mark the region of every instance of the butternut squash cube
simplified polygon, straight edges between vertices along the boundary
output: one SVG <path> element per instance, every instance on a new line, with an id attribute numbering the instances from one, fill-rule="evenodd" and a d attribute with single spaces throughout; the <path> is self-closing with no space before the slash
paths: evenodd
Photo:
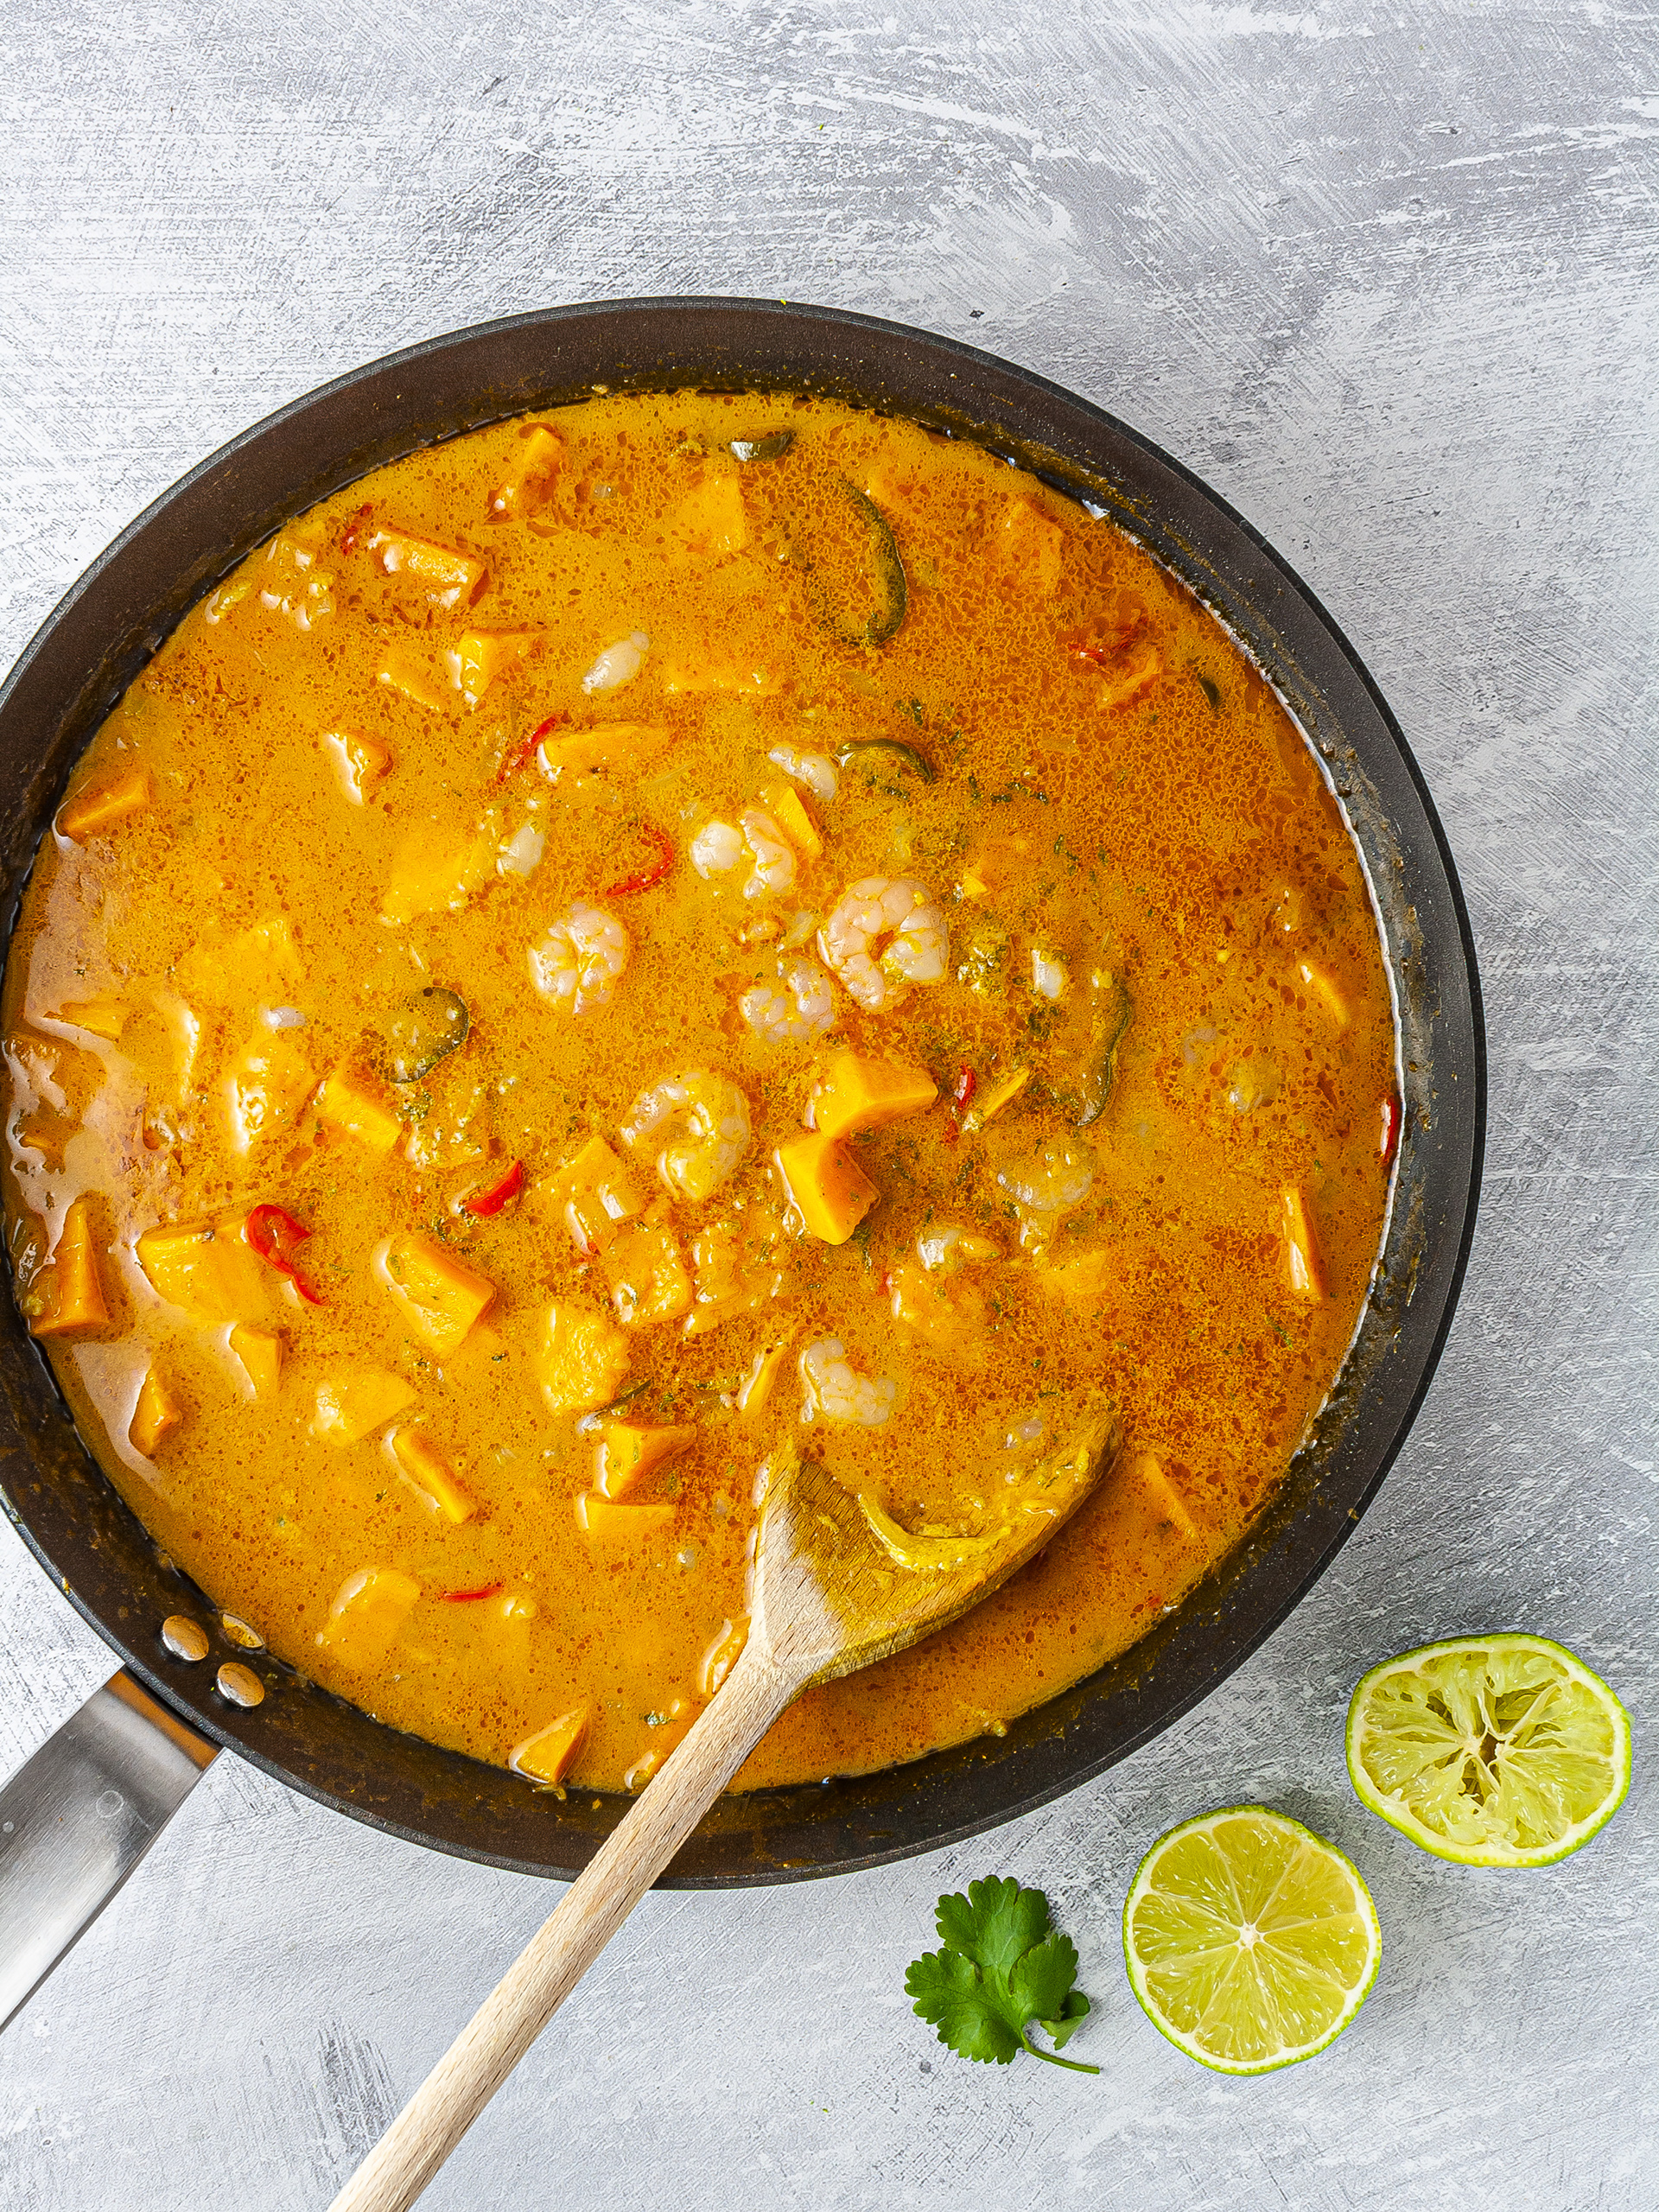
<path id="1" fill-rule="evenodd" d="M 350 803 L 359 807 L 391 767 L 390 749 L 358 729 L 340 729 L 323 734 L 321 741 L 334 766 L 344 794 Z"/>
<path id="2" fill-rule="evenodd" d="M 243 1236 L 243 1216 L 226 1219 L 158 1226 L 138 1237 L 135 1252 L 145 1277 L 161 1299 L 182 1309 L 198 1325 L 209 1326 L 262 1316 L 268 1309 L 267 1278 L 261 1262 Z"/>
<path id="3" fill-rule="evenodd" d="M 563 446 L 559 434 L 544 424 L 534 424 L 519 431 L 519 446 L 488 503 L 489 519 L 498 522 L 524 519 L 544 499 L 550 485 L 563 461 Z"/>
<path id="4" fill-rule="evenodd" d="M 715 557 L 738 551 L 747 543 L 748 533 L 741 487 L 736 475 L 713 475 L 680 501 L 671 531 L 687 552 L 701 557 Z"/>
<path id="5" fill-rule="evenodd" d="M 1032 1080 L 1032 1071 L 1028 1066 L 1014 1070 L 1000 1078 L 984 1091 L 963 1119 L 963 1127 L 965 1133 L 974 1135 L 982 1130 L 991 1119 L 1020 1095 Z"/>
<path id="6" fill-rule="evenodd" d="M 182 1410 L 154 1366 L 149 1368 L 141 1386 L 128 1434 L 134 1449 L 145 1458 L 152 1459 L 162 1438 L 179 1424 L 182 1418 Z"/>
<path id="7" fill-rule="evenodd" d="M 362 1142 L 378 1157 L 390 1152 L 404 1133 L 404 1123 L 372 1079 L 344 1064 L 328 1075 L 319 1086 L 312 1100 L 312 1109 L 327 1127 Z"/>
<path id="8" fill-rule="evenodd" d="M 543 740 L 539 749 L 547 773 L 556 780 L 563 772 L 586 772 L 605 768 L 633 769 L 669 741 L 671 733 L 665 725 L 629 722 L 615 722 L 553 734 Z"/>
<path id="9" fill-rule="evenodd" d="M 175 977 L 187 996 L 219 1007 L 248 1007 L 262 1000 L 275 1001 L 304 980 L 304 964 L 285 915 L 269 916 L 225 940 L 200 939 L 179 963 Z"/>
<path id="10" fill-rule="evenodd" d="M 308 632 L 334 613 L 333 572 L 318 567 L 315 550 L 286 533 L 279 533 L 267 549 L 264 569 L 260 573 L 259 603 L 269 610 L 279 613 L 302 632 Z"/>
<path id="11" fill-rule="evenodd" d="M 509 1755 L 508 1767 L 541 1789 L 557 1789 L 577 1751 L 588 1723 L 588 1708 L 583 1705 L 557 1719 L 514 1747 Z"/>
<path id="12" fill-rule="evenodd" d="M 441 1454 L 420 1428 L 397 1428 L 390 1438 L 391 1447 L 405 1479 L 451 1523 L 461 1525 L 477 1511 L 474 1503 Z"/>
<path id="13" fill-rule="evenodd" d="M 110 1042 L 118 1041 L 133 1010 L 123 1001 L 114 999 L 101 999 L 67 1003 L 57 1010 L 50 1019 L 73 1026 Z"/>
<path id="14" fill-rule="evenodd" d="M 1281 1192 L 1281 1211 L 1286 1275 L 1293 1295 L 1309 1303 L 1320 1301 L 1325 1294 L 1325 1268 L 1312 1210 L 1300 1185 L 1287 1185 Z"/>
<path id="15" fill-rule="evenodd" d="M 623 1421 L 602 1424 L 594 1453 L 595 1491 L 602 1498 L 620 1499 L 648 1475 L 684 1451 L 696 1440 L 696 1429 L 691 1426 L 644 1427 Z"/>
<path id="16" fill-rule="evenodd" d="M 454 708 L 458 690 L 429 658 L 404 645 L 393 645 L 385 652 L 376 673 L 377 683 L 430 712 L 448 714 Z"/>
<path id="17" fill-rule="evenodd" d="M 1304 960 L 1298 964 L 1295 975 L 1304 993 L 1322 1012 L 1334 1029 L 1340 1031 L 1348 1025 L 1349 1011 L 1346 997 L 1332 976 L 1321 965 Z"/>
<path id="18" fill-rule="evenodd" d="M 793 785 L 782 780 L 761 786 L 760 799 L 787 838 L 808 859 L 817 858 L 823 850 L 823 841 L 807 808 Z"/>
<path id="19" fill-rule="evenodd" d="M 87 1198 L 75 1199 L 67 1209 L 52 1255 L 29 1287 L 42 1301 L 30 1321 L 31 1332 L 37 1337 L 78 1334 L 108 1326 L 110 1320 L 97 1259 L 94 1228 Z"/>
<path id="20" fill-rule="evenodd" d="M 370 1566 L 348 1577 L 335 1594 L 325 1627 L 317 1633 L 315 1643 L 347 1665 L 365 1672 L 384 1665 L 394 1643 L 420 1594 L 420 1586 L 412 1578 L 395 1569 Z"/>
<path id="21" fill-rule="evenodd" d="M 229 1330 L 228 1345 L 243 1368 L 257 1400 L 266 1402 L 276 1395 L 280 1378 L 283 1344 L 280 1334 L 238 1323 Z"/>
<path id="22" fill-rule="evenodd" d="M 312 1087 L 313 1071 L 310 1064 L 288 1036 L 282 1033 L 255 1038 L 234 1057 L 224 1078 L 224 1094 L 233 1151 L 245 1156 L 257 1142 L 289 1127 Z"/>
<path id="23" fill-rule="evenodd" d="M 758 1418 L 765 1407 L 785 1363 L 793 1338 L 787 1334 L 774 1344 L 759 1351 L 736 1394 L 736 1407 L 739 1413 L 750 1419 Z"/>
<path id="24" fill-rule="evenodd" d="M 451 845 L 434 846 L 429 832 L 418 832 L 402 842 L 396 854 L 382 899 L 382 918 L 400 925 L 427 913 L 461 911 L 496 875 L 500 850 L 499 820 L 492 813 L 486 815 L 472 837 L 458 850 Z"/>
<path id="25" fill-rule="evenodd" d="M 1121 1266 L 1109 1250 L 1103 1248 L 1080 1253 L 1075 1257 L 1056 1264 L 1039 1264 L 1033 1269 L 1037 1281 L 1048 1293 L 1083 1313 L 1099 1314 L 1104 1311 L 1120 1281 Z"/>
<path id="26" fill-rule="evenodd" d="M 807 1233 L 835 1246 L 845 1243 L 880 1196 L 877 1188 L 836 1136 L 817 1131 L 779 1148 L 774 1156 L 791 1198 Z"/>
<path id="27" fill-rule="evenodd" d="M 1187 1541 L 1196 1541 L 1198 1533 L 1197 1523 L 1171 1480 L 1160 1459 L 1154 1452 L 1143 1450 L 1125 1456 L 1121 1480 L 1141 1491 L 1156 1524 L 1168 1526 Z"/>
<path id="28" fill-rule="evenodd" d="M 537 1361 L 543 1398 L 551 1413 L 585 1412 L 602 1407 L 613 1399 L 626 1372 L 630 1355 L 628 1338 L 604 1317 L 566 1305 L 549 1307 Z"/>
<path id="29" fill-rule="evenodd" d="M 576 1522 L 585 1534 L 601 1541 L 637 1541 L 670 1524 L 677 1509 L 671 1501 L 639 1503 L 613 1501 L 594 1492 L 583 1492 L 575 1500 Z"/>
<path id="30" fill-rule="evenodd" d="M 899 1060 L 866 1058 L 848 1051 L 835 1055 L 810 1097 L 811 1123 L 817 1135 L 832 1139 L 880 1126 L 929 1107 L 938 1096 L 938 1086 L 925 1071 Z"/>
<path id="31" fill-rule="evenodd" d="M 462 635 L 457 649 L 458 668 L 461 691 L 469 707 L 475 707 L 493 681 L 510 674 L 542 649 L 547 639 L 544 631 L 488 632 L 474 630 Z"/>
<path id="32" fill-rule="evenodd" d="M 536 1189 L 538 1201 L 562 1218 L 580 1250 L 588 1255 L 603 1249 L 617 1234 L 617 1225 L 641 1213 L 646 1200 L 630 1167 L 602 1138 L 594 1137 L 568 1162 Z"/>
<path id="33" fill-rule="evenodd" d="M 331 1379 L 318 1386 L 312 1429 L 316 1436 L 340 1446 L 361 1442 L 404 1412 L 416 1400 L 416 1389 L 403 1378 L 385 1370 L 367 1370 Z"/>
<path id="34" fill-rule="evenodd" d="M 1013 497 L 1008 501 L 994 534 L 999 563 L 1005 573 L 1017 577 L 1023 589 L 1051 597 L 1060 586 L 1065 536 L 1059 525 L 1028 498 Z"/>
<path id="35" fill-rule="evenodd" d="M 496 1299 L 496 1286 L 430 1237 L 418 1232 L 408 1232 L 391 1238 L 383 1255 L 384 1278 L 398 1308 L 420 1339 L 441 1356 L 454 1351 Z"/>
<path id="36" fill-rule="evenodd" d="M 59 834 L 78 843 L 110 828 L 113 823 L 150 805 L 153 784 L 148 768 L 137 766 L 99 785 L 85 788 L 66 801 L 56 817 L 55 827 Z"/>
<path id="37" fill-rule="evenodd" d="M 400 581 L 407 597 L 416 599 L 435 608 L 448 611 L 474 603 L 483 589 L 488 575 L 485 563 L 465 553 L 412 535 L 382 527 L 373 530 L 361 543 L 384 575 Z"/>
<path id="38" fill-rule="evenodd" d="M 677 1318 L 690 1309 L 693 1289 L 672 1231 L 662 1224 L 644 1224 L 620 1234 L 605 1254 L 603 1264 L 617 1313 L 626 1327 L 636 1328 Z"/>

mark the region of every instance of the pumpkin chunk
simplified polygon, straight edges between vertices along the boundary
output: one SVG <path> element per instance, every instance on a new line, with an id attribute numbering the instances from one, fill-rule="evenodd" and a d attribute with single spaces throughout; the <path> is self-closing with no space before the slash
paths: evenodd
<path id="1" fill-rule="evenodd" d="M 849 1052 L 836 1053 L 810 1096 L 811 1125 L 819 1135 L 831 1140 L 888 1123 L 930 1106 L 938 1096 L 938 1087 L 925 1071 L 896 1059 L 868 1058 Z"/>
<path id="2" fill-rule="evenodd" d="M 79 791 L 60 808 L 54 825 L 59 834 L 78 843 L 108 829 L 115 823 L 150 805 L 152 796 L 152 780 L 147 768 L 137 766 L 118 778 Z"/>
<path id="3" fill-rule="evenodd" d="M 496 1286 L 429 1237 L 416 1231 L 394 1236 L 385 1249 L 384 1278 L 397 1306 L 420 1339 L 441 1356 L 455 1351 L 496 1298 Z"/>
<path id="4" fill-rule="evenodd" d="M 327 1380 L 317 1388 L 313 1433 L 331 1442 L 343 1445 L 360 1442 L 401 1414 L 413 1402 L 417 1393 L 406 1380 L 385 1370 L 367 1370 Z"/>
<path id="5" fill-rule="evenodd" d="M 456 662 L 461 691 L 469 706 L 475 707 L 493 682 L 512 673 L 543 647 L 547 634 L 541 631 L 488 632 L 476 630 L 465 632 L 458 643 Z"/>
<path id="6" fill-rule="evenodd" d="M 162 1439 L 182 1421 L 182 1410 L 153 1364 L 149 1370 L 141 1386 L 128 1434 L 134 1449 L 147 1459 L 153 1457 Z"/>
<path id="7" fill-rule="evenodd" d="M 695 1440 L 697 1431 L 691 1426 L 646 1427 L 624 1422 L 609 1422 L 602 1425 L 594 1453 L 595 1489 L 599 1495 L 608 1499 L 620 1499 L 652 1471 L 680 1454 Z"/>
<path id="8" fill-rule="evenodd" d="M 316 1643 L 348 1665 L 366 1671 L 382 1666 L 420 1593 L 420 1586 L 410 1577 L 395 1569 L 370 1566 L 348 1577 L 335 1594 L 325 1627 L 316 1634 Z"/>
<path id="9" fill-rule="evenodd" d="M 267 1294 L 259 1261 L 245 1239 L 242 1217 L 156 1227 L 138 1237 L 135 1252 L 146 1279 L 162 1300 L 181 1308 L 198 1325 L 209 1326 L 259 1317 L 268 1311 Z"/>
<path id="10" fill-rule="evenodd" d="M 844 1243 L 879 1198 L 879 1190 L 836 1137 L 819 1131 L 778 1149 L 774 1158 L 806 1232 L 835 1246 Z"/>
<path id="11" fill-rule="evenodd" d="M 341 729 L 323 734 L 321 741 L 334 766 L 343 792 L 350 803 L 359 807 L 391 768 L 391 756 L 387 747 L 357 729 Z"/>
<path id="12" fill-rule="evenodd" d="M 508 1767 L 541 1788 L 552 1789 L 558 1787 L 577 1751 L 588 1723 L 588 1707 L 584 1705 L 567 1713 L 515 1746 L 509 1755 Z"/>
<path id="13" fill-rule="evenodd" d="M 587 1255 L 603 1249 L 615 1236 L 619 1224 L 642 1212 L 646 1200 L 631 1168 L 602 1138 L 593 1137 L 570 1161 L 537 1187 L 536 1197 L 542 1205 L 551 1209 L 563 1220 L 579 1249 Z"/>
<path id="14" fill-rule="evenodd" d="M 398 1428 L 392 1433 L 389 1441 L 404 1478 L 450 1522 L 459 1525 L 470 1519 L 477 1508 L 446 1461 L 419 1428 Z"/>
<path id="15" fill-rule="evenodd" d="M 313 1110 L 327 1126 L 364 1143 L 371 1152 L 382 1156 L 390 1152 L 403 1134 L 404 1123 L 377 1084 L 361 1071 L 342 1065 L 331 1072 L 318 1088 L 312 1101 Z"/>
<path id="16" fill-rule="evenodd" d="M 241 1364 L 257 1400 L 268 1400 L 276 1395 L 280 1377 L 283 1338 L 273 1332 L 238 1323 L 229 1332 L 228 1346 Z"/>
<path id="17" fill-rule="evenodd" d="M 98 1263 L 93 1228 L 88 1200 L 79 1198 L 68 1206 L 50 1260 L 29 1287 L 41 1300 L 41 1309 L 30 1318 L 30 1332 L 37 1337 L 86 1333 L 108 1325 L 110 1320 Z"/>
<path id="18" fill-rule="evenodd" d="M 404 588 L 404 595 L 422 601 L 433 608 L 448 611 L 473 603 L 481 593 L 488 576 L 485 563 L 465 553 L 408 533 L 382 527 L 371 531 L 362 543 L 377 567 L 388 577 L 397 580 Z"/>
<path id="19" fill-rule="evenodd" d="M 1312 1211 L 1300 1185 L 1285 1185 L 1281 1193 L 1281 1229 L 1286 1275 L 1293 1295 L 1308 1302 L 1319 1302 L 1325 1294 L 1325 1268 Z"/>
<path id="20" fill-rule="evenodd" d="M 489 518 L 493 522 L 525 519 L 543 499 L 563 459 L 563 445 L 559 434 L 544 424 L 535 424 L 520 430 L 518 448 L 488 502 Z"/>
<path id="21" fill-rule="evenodd" d="M 548 1311 L 538 1362 L 543 1396 L 553 1414 L 590 1411 L 607 1404 L 615 1395 L 628 1367 L 629 1344 L 626 1336 L 606 1318 L 568 1306 L 554 1305 Z"/>
<path id="22" fill-rule="evenodd" d="M 634 1540 L 666 1526 L 673 1518 L 677 1509 L 671 1502 L 641 1503 L 613 1501 L 591 1491 L 581 1494 L 575 1502 L 578 1526 L 588 1535 L 601 1540 Z"/>

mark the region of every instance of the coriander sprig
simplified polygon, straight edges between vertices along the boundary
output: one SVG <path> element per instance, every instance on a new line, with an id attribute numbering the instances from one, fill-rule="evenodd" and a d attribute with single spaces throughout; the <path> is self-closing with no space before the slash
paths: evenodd
<path id="1" fill-rule="evenodd" d="M 947 1895 L 938 1901 L 937 1924 L 942 1948 L 910 1963 L 905 1982 L 917 2015 L 935 2026 L 939 2041 L 972 2061 L 1007 2064 L 1021 2052 L 1071 2070 L 1098 2075 L 1100 2068 L 1055 2056 L 1090 2009 L 1088 1999 L 1074 1986 L 1079 1961 L 1071 1940 L 1052 1928 L 1046 1895 L 1005 1877 L 970 1883 L 967 1894 Z M 1033 2024 L 1045 2031 L 1056 2050 L 1040 2050 L 1029 2037 Z"/>

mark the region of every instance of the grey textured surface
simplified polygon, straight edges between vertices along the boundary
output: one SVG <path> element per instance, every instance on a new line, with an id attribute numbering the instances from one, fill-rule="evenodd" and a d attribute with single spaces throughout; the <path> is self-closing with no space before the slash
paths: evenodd
<path id="1" fill-rule="evenodd" d="M 1654 1700 L 1655 1280 L 1656 805 L 1659 22 L 1641 6 L 1426 0 L 1414 9 L 960 1 L 882 16 L 843 0 L 509 9 L 502 2 L 47 4 L 0 22 L 0 658 L 8 661 L 78 571 L 139 506 L 228 434 L 326 375 L 430 332 L 553 299 L 707 289 L 839 302 L 974 338 L 1111 406 L 1210 479 L 1300 568 L 1368 658 L 1424 766 L 1462 868 L 1487 987 L 1492 1069 L 1490 1160 L 1471 1270 L 1442 1370 L 1396 1471 L 1334 1570 L 1249 1667 L 1179 1726 L 1090 1788 L 965 1850 L 824 1885 L 649 1899 L 426 2199 L 435 2212 L 475 2208 L 1025 2207 L 1632 2208 L 1659 2204 L 1654 1796 L 1642 1759 Z M 186 2200 L 278 2212 L 319 2207 L 548 1908 L 552 1891 L 383 1840 L 221 1758 L 139 1876 L 0 2044 L 0 2202 L 10 2212 L 140 2212 Z M 1558 1634 L 1613 1679 L 1637 1717 L 1638 1776 L 1624 1813 L 1585 1854 L 1543 1874 L 1461 1873 L 1426 1859 L 1357 1808 L 1342 1771 L 1339 1715 L 1367 1662 L 1430 1636 L 1501 1623 Z M 1141 1850 L 1188 1812 L 1255 1796 L 1295 1812 L 1349 1848 L 1374 1886 L 1385 1929 L 1381 1980 L 1354 2030 L 1313 2065 L 1249 2084 L 1204 2075 L 1153 2032 L 1122 1976 L 1116 1915 Z M 1096 2012 L 1074 2046 L 1103 2076 L 966 2068 L 911 2017 L 899 1985 L 939 1890 L 996 1867 L 1043 1884 L 1079 1940 Z M 109 1669 L 105 1649 L 0 1531 L 0 1772 L 19 1762 Z"/>

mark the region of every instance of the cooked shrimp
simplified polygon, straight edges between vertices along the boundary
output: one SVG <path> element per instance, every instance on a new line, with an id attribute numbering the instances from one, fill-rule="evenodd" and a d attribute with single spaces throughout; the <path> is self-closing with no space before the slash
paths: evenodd
<path id="1" fill-rule="evenodd" d="M 825 805 L 834 802 L 838 788 L 838 772 L 833 761 L 825 755 L 781 747 L 770 751 L 766 758 L 793 779 L 804 785 Z"/>
<path id="2" fill-rule="evenodd" d="M 747 853 L 751 861 L 750 872 L 742 887 L 746 899 L 787 890 L 795 880 L 795 854 L 772 817 L 758 808 L 745 808 L 740 815 L 740 829 L 718 820 L 705 824 L 690 843 L 690 853 L 693 866 L 704 879 L 734 869 Z"/>
<path id="3" fill-rule="evenodd" d="M 815 960 L 798 957 L 780 965 L 779 983 L 757 982 L 741 996 L 740 1010 L 747 1026 L 763 1039 L 774 1043 L 806 1041 L 823 1034 L 834 1025 L 836 1012 L 830 979 Z"/>
<path id="4" fill-rule="evenodd" d="M 849 887 L 821 929 L 817 941 L 824 960 L 859 1004 L 872 1013 L 885 1010 L 899 1002 L 907 983 L 937 983 L 945 975 L 949 947 L 947 925 L 941 908 L 922 885 L 912 879 L 865 878 Z"/>
<path id="5" fill-rule="evenodd" d="M 608 1001 L 628 963 L 632 949 L 630 936 L 621 923 L 604 910 L 580 899 L 550 925 L 541 940 L 529 948 L 528 957 L 532 980 L 542 995 L 578 1016 Z"/>
<path id="6" fill-rule="evenodd" d="M 1081 1205 L 1093 1185 L 1096 1164 L 1095 1155 L 1083 1138 L 1058 1135 L 1045 1141 L 1033 1154 L 998 1169 L 996 1182 L 1014 1199 L 1020 1220 L 1021 1244 L 1027 1249 L 1040 1250 L 1050 1243 L 1064 1215 Z"/>
<path id="7" fill-rule="evenodd" d="M 954 1274 L 964 1262 L 988 1260 L 998 1255 L 998 1247 L 989 1239 L 954 1224 L 936 1224 L 923 1230 L 917 1241 L 917 1255 L 924 1268 Z"/>
<path id="8" fill-rule="evenodd" d="M 824 1338 L 810 1344 L 799 1355 L 798 1368 L 803 1388 L 802 1421 L 809 1422 L 820 1418 L 828 1422 L 875 1427 L 886 1424 L 898 1398 L 898 1382 L 887 1377 L 873 1377 L 860 1373 L 846 1359 L 844 1344 L 839 1338 Z"/>
<path id="9" fill-rule="evenodd" d="M 658 1172 L 667 1186 L 696 1203 L 704 1200 L 729 1179 L 750 1147 L 752 1137 L 748 1105 L 743 1091 L 728 1078 L 699 1070 L 658 1084 L 636 1099 L 629 1118 L 619 1132 L 625 1141 L 635 1147 L 650 1137 L 663 1135 L 669 1139 L 657 1157 Z"/>
<path id="10" fill-rule="evenodd" d="M 645 632 L 637 631 L 603 649 L 582 680 L 583 691 L 589 694 L 621 686 L 638 676 L 651 641 Z"/>

